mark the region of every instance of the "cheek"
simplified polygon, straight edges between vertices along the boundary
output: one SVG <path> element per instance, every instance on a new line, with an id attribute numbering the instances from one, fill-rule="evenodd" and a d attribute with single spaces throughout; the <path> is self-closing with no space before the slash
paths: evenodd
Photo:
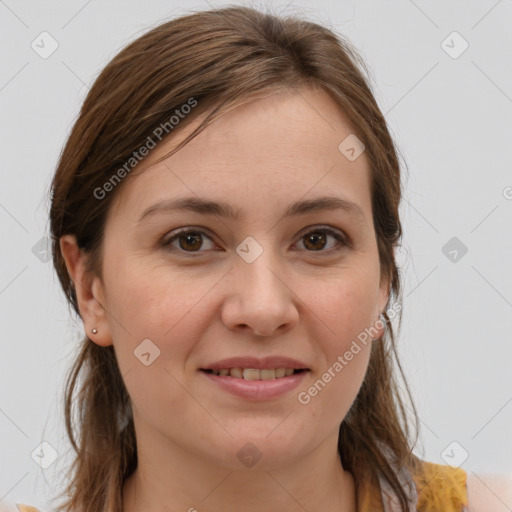
<path id="1" fill-rule="evenodd" d="M 140 268 L 135 265 L 122 267 L 121 261 L 114 276 L 109 283 L 109 300 L 110 324 L 115 344 L 120 353 L 121 363 L 130 366 L 133 356 L 133 352 L 143 340 L 149 339 L 159 348 L 161 357 L 154 361 L 159 363 L 171 359 L 178 364 L 206 329 L 213 313 L 209 294 L 218 281 L 218 276 L 205 275 L 200 278 L 193 278 L 185 272 L 163 273 L 157 269 Z"/>
<path id="2" fill-rule="evenodd" d="M 373 341 L 367 334 L 361 335 L 367 325 L 368 313 L 369 309 L 364 298 L 360 301 L 354 301 L 338 303 L 330 303 L 332 310 L 326 312 L 324 317 L 325 323 L 330 322 L 330 327 L 337 335 L 319 337 L 321 347 L 323 363 L 312 380 L 310 387 L 299 397 L 299 402 L 309 409 L 309 413 L 319 421 L 328 425 L 341 424 L 357 395 L 363 382 L 367 370 Z M 366 306 L 367 312 L 362 311 Z"/>
<path id="3" fill-rule="evenodd" d="M 186 324 L 190 327 L 190 318 L 194 317 L 195 322 L 206 313 L 204 307 L 208 294 L 214 287 L 218 280 L 218 276 L 210 275 L 193 276 L 188 274 L 186 270 L 164 272 L 159 266 L 149 268 L 141 264 L 126 261 L 119 263 L 108 284 L 111 291 L 109 294 L 112 316 L 119 320 L 127 330 L 143 338 L 151 335 L 160 340 L 174 337 L 174 333 L 181 329 L 182 324 Z M 116 328 L 122 335 L 122 329 Z"/>
<path id="4" fill-rule="evenodd" d="M 361 274 L 354 269 L 350 272 L 345 272 L 335 280 L 325 281 L 321 292 L 309 296 L 307 304 L 315 314 L 312 318 L 317 326 L 314 336 L 319 342 L 319 349 L 323 354 L 322 358 L 324 366 L 320 369 L 314 389 L 309 390 L 308 394 L 320 397 L 317 404 L 324 403 L 318 410 L 318 414 L 328 416 L 336 415 L 340 421 L 348 410 L 361 386 L 368 366 L 372 342 L 368 330 L 373 320 L 375 309 L 377 282 L 369 273 Z M 338 404 L 334 410 L 324 405 L 330 403 Z"/>
<path id="5" fill-rule="evenodd" d="M 316 371 L 313 379 L 308 383 L 308 387 L 302 388 L 297 398 L 303 409 L 303 413 L 313 419 L 316 423 L 338 427 L 346 416 L 358 393 L 363 382 L 368 366 L 371 350 L 372 339 L 367 338 L 366 342 L 359 341 L 356 336 L 350 336 L 350 329 L 345 329 L 346 337 L 331 338 L 331 343 L 323 338 L 322 350 L 325 356 L 324 364 Z"/>
<path id="6" fill-rule="evenodd" d="M 334 351 L 338 353 L 347 350 L 353 340 L 357 340 L 359 335 L 369 328 L 374 320 L 377 295 L 377 278 L 367 273 L 359 272 L 355 269 L 344 269 L 339 277 L 323 281 L 320 291 L 314 294 L 305 295 L 309 298 L 306 303 L 321 321 L 324 326 L 324 332 L 329 334 L 319 338 L 329 340 L 326 348 L 329 353 Z"/>
<path id="7" fill-rule="evenodd" d="M 119 275 L 133 276 L 128 280 L 121 280 L 112 287 L 111 302 L 113 306 L 110 324 L 113 333 L 116 355 L 124 382 L 133 404 L 143 418 L 153 418 L 154 422 L 164 425 L 173 425 L 174 430 L 187 429 L 187 418 L 194 414 L 200 414 L 199 407 L 183 387 L 185 365 L 191 352 L 211 321 L 212 307 L 207 295 L 218 280 L 211 277 L 194 280 L 189 276 L 180 276 L 175 273 L 170 279 L 155 278 L 157 272 L 130 269 L 126 268 Z M 146 365 L 136 356 L 149 351 L 150 364 Z M 141 346 L 142 341 L 150 339 L 151 343 Z M 138 349 L 145 345 L 144 352 Z"/>

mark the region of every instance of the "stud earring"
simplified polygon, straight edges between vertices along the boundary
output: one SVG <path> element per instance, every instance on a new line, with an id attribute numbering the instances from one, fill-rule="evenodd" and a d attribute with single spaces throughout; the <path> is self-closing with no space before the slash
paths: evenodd
<path id="1" fill-rule="evenodd" d="M 98 332 L 96 328 L 93 328 L 92 331 L 93 334 L 97 334 L 97 332 Z"/>

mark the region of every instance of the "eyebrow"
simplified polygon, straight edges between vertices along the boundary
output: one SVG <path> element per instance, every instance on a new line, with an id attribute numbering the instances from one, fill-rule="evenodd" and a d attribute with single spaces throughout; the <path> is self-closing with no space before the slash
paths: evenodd
<path id="1" fill-rule="evenodd" d="M 239 219 L 241 215 L 241 211 L 226 203 L 214 201 L 198 197 L 187 197 L 171 200 L 162 200 L 145 209 L 139 218 L 138 223 L 142 222 L 142 220 L 158 213 L 170 213 L 181 210 L 190 211 L 205 215 L 213 215 L 223 217 L 235 221 Z M 334 196 L 326 196 L 308 200 L 297 201 L 289 206 L 284 215 L 285 218 L 298 216 L 310 213 L 327 211 L 332 210 L 342 210 L 354 216 L 361 224 L 366 225 L 366 217 L 363 211 L 359 205 L 347 199 Z"/>

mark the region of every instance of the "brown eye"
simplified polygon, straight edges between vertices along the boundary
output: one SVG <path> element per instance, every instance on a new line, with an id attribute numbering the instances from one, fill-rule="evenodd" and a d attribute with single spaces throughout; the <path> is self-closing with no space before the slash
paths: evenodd
<path id="1" fill-rule="evenodd" d="M 330 229 L 323 228 L 321 229 L 316 229 L 302 236 L 301 240 L 304 240 L 304 245 L 309 252 L 331 252 L 332 246 L 326 250 L 323 249 L 325 248 L 329 237 L 333 238 L 338 241 L 341 246 L 345 246 L 347 244 L 343 236 L 339 233 Z"/>
<path id="2" fill-rule="evenodd" d="M 326 237 L 325 233 L 320 233 L 316 232 L 316 233 L 309 234 L 304 237 L 305 242 L 305 246 L 309 249 L 316 250 L 322 250 L 325 245 L 326 241 Z"/>
<path id="3" fill-rule="evenodd" d="M 211 239 L 204 232 L 197 230 L 182 230 L 162 243 L 162 246 L 166 247 L 173 251 L 192 252 L 204 252 L 199 250 L 203 245 L 204 243 L 202 239 L 204 237 L 211 241 Z M 178 241 L 179 247 L 173 245 L 175 241 Z"/>
<path id="4" fill-rule="evenodd" d="M 195 233 L 188 233 L 183 235 L 183 234 L 178 236 L 179 244 L 181 249 L 188 250 L 196 250 L 200 248 L 202 244 L 201 234 Z"/>

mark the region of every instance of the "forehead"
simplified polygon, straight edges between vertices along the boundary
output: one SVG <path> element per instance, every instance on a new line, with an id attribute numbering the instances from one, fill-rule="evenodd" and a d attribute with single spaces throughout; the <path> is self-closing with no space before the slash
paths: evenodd
<path id="1" fill-rule="evenodd" d="M 231 203 L 243 214 L 252 215 L 271 205 L 280 206 L 313 196 L 337 194 L 360 205 L 362 209 L 370 210 L 369 164 L 364 152 L 352 162 L 339 149 L 340 143 L 354 133 L 348 121 L 327 93 L 314 89 L 302 89 L 295 92 L 291 91 L 281 92 L 237 107 L 223 114 L 198 135 L 170 157 L 156 164 L 156 160 L 173 149 L 193 131 L 207 114 L 203 114 L 195 119 L 182 130 L 158 144 L 139 166 L 135 180 L 128 177 L 115 202 L 115 210 L 139 213 L 156 201 L 164 199 L 195 196 Z"/>

